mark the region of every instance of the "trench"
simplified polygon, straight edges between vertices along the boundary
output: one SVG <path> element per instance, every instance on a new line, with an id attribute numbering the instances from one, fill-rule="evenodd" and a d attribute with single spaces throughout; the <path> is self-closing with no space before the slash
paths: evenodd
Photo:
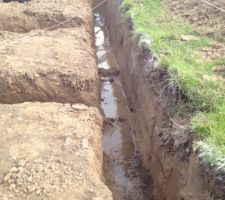
<path id="1" fill-rule="evenodd" d="M 101 107 L 105 116 L 103 132 L 104 169 L 104 173 L 107 185 L 112 191 L 114 199 L 119 200 L 127 199 L 132 200 L 148 200 L 152 199 L 151 185 L 151 181 L 147 171 L 143 168 L 139 154 L 134 144 L 132 136 L 132 129 L 130 125 L 130 111 L 127 105 L 127 101 L 119 75 L 119 67 L 114 57 L 110 47 L 108 32 L 104 22 L 104 17 L 98 12 L 94 12 L 95 24 L 95 42 L 98 65 L 101 82 Z"/>

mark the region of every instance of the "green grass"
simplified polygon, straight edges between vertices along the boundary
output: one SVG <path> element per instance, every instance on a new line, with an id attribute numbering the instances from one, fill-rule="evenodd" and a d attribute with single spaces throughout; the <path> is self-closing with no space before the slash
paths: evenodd
<path id="1" fill-rule="evenodd" d="M 217 65 L 225 64 L 225 59 L 222 58 L 215 60 L 205 58 L 201 55 L 199 50 L 204 47 L 208 47 L 212 41 L 208 38 L 199 35 L 193 30 L 192 26 L 172 16 L 164 3 L 160 0 L 123 0 L 122 8 L 129 17 L 133 20 L 134 26 L 134 35 L 141 37 L 140 42 L 146 41 L 147 44 L 151 51 L 158 55 L 161 66 L 166 66 L 171 77 L 171 81 L 177 85 L 185 95 L 189 101 L 188 105 L 195 111 L 192 121 L 192 127 L 194 132 L 197 133 L 199 140 L 195 144 L 195 148 L 199 149 L 201 153 L 200 156 L 211 165 L 219 169 L 225 170 L 225 159 L 223 158 L 225 154 L 225 89 L 224 84 L 218 76 L 213 72 L 213 68 Z M 196 40 L 182 41 L 181 38 L 182 35 L 192 35 L 196 37 Z"/>

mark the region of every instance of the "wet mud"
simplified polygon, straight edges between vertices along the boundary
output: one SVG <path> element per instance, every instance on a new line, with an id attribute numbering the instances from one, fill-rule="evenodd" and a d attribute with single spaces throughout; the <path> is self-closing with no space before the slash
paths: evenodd
<path id="1" fill-rule="evenodd" d="M 101 78 L 101 106 L 105 116 L 105 120 L 103 134 L 104 167 L 104 172 L 107 184 L 112 191 L 114 199 L 119 200 L 129 199 L 130 200 L 148 200 L 152 199 L 151 184 L 150 178 L 142 166 L 138 151 L 135 147 L 132 136 L 132 131 L 130 123 L 130 111 L 127 105 L 127 101 L 120 81 L 119 72 L 119 68 L 111 50 L 108 38 L 108 33 L 104 23 L 104 18 L 99 13 L 95 13 L 95 43 L 97 51 L 98 65 Z"/>

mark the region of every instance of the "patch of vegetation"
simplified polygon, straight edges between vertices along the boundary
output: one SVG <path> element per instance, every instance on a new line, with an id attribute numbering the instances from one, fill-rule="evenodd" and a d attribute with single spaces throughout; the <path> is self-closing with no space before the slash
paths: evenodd
<path id="1" fill-rule="evenodd" d="M 147 43 L 152 52 L 158 55 L 160 64 L 167 67 L 171 77 L 171 81 L 175 83 L 186 96 L 189 100 L 188 104 L 197 114 L 193 117 L 192 122 L 193 131 L 197 133 L 199 140 L 195 145 L 196 148 L 200 150 L 203 160 L 207 161 L 209 164 L 225 171 L 225 113 L 225 89 L 223 80 L 220 76 L 215 74 L 213 70 L 216 65 L 225 65 L 225 58 L 218 58 L 216 60 L 205 58 L 199 49 L 209 47 L 212 41 L 208 38 L 201 36 L 194 31 L 191 25 L 174 17 L 166 7 L 165 1 L 157 0 L 123 0 L 122 8 L 129 17 L 133 20 L 134 26 L 134 34 L 142 37 L 141 41 L 148 41 Z M 181 39 L 185 36 L 191 36 L 191 39 Z"/>

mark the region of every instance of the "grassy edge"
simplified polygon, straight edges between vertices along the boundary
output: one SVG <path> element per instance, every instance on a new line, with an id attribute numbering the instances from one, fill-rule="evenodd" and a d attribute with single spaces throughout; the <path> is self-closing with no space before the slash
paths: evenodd
<path id="1" fill-rule="evenodd" d="M 214 74 L 213 69 L 216 65 L 225 64 L 225 59 L 212 60 L 203 58 L 199 51 L 202 47 L 208 47 L 212 41 L 208 38 L 201 36 L 194 31 L 191 25 L 183 22 L 179 19 L 172 17 L 161 0 L 123 0 L 122 8 L 125 12 L 132 20 L 134 24 L 134 35 L 141 35 L 141 41 L 151 49 L 151 51 L 159 56 L 160 65 L 161 64 L 168 67 L 168 71 L 171 77 L 170 81 L 176 84 L 187 97 L 189 99 L 188 106 L 197 113 L 193 116 L 191 125 L 193 130 L 197 135 L 199 140 L 195 142 L 194 149 L 201 151 L 199 155 L 206 162 L 217 169 L 225 171 L 225 124 L 222 122 L 225 122 L 225 92 L 223 81 Z M 191 35 L 197 38 L 196 40 L 184 41 L 181 40 L 182 35 Z"/>

